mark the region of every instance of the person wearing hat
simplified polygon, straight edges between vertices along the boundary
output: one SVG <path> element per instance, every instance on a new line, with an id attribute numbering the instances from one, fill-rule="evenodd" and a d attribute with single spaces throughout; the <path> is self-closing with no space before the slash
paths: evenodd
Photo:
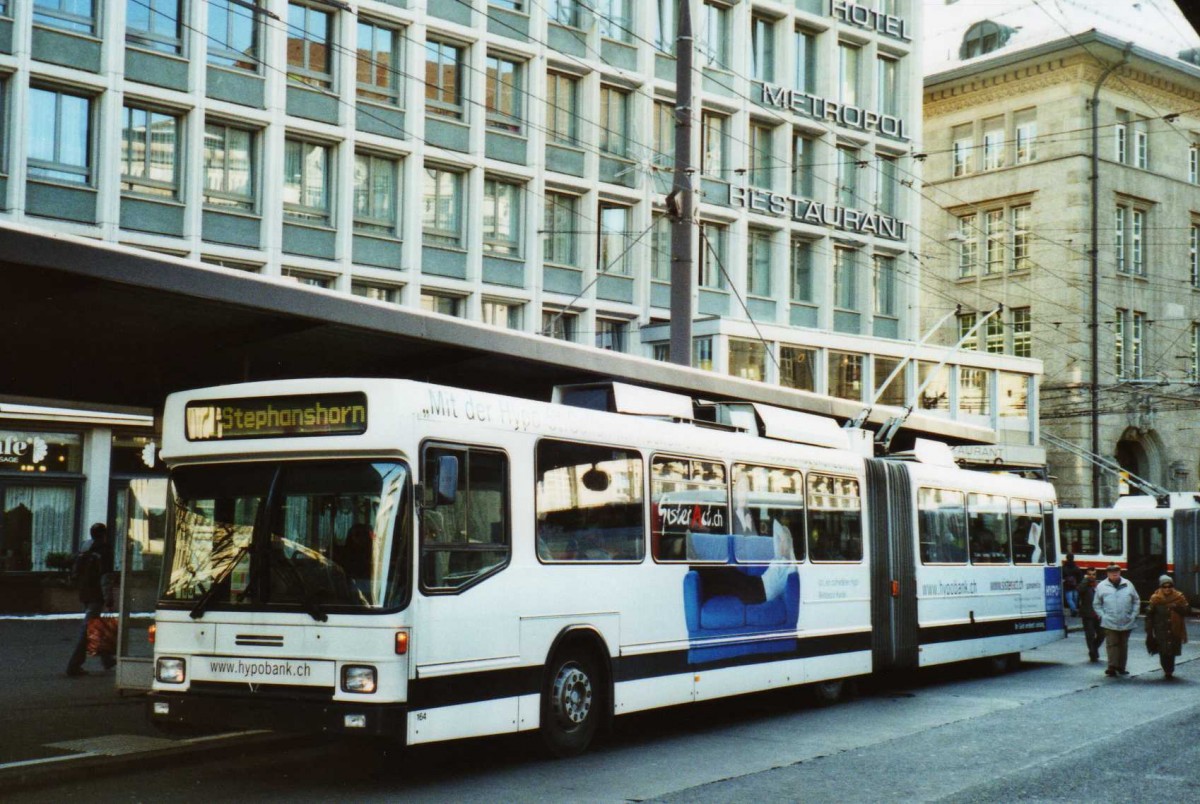
<path id="1" fill-rule="evenodd" d="M 1172 577 L 1164 574 L 1159 579 L 1159 588 L 1150 596 L 1146 619 L 1147 648 L 1156 647 L 1165 678 L 1172 679 L 1175 666 L 1175 657 L 1181 654 L 1181 645 L 1187 642 L 1187 634 L 1185 617 L 1191 611 L 1187 596 L 1175 588 Z"/>
<path id="2" fill-rule="evenodd" d="M 1107 660 L 1106 676 L 1128 675 L 1126 668 L 1129 636 L 1135 625 L 1140 606 L 1140 599 L 1132 583 L 1122 578 L 1120 565 L 1110 564 L 1107 568 L 1107 577 L 1097 585 L 1093 603 L 1095 610 L 1100 616 L 1100 625 L 1104 629 Z"/>

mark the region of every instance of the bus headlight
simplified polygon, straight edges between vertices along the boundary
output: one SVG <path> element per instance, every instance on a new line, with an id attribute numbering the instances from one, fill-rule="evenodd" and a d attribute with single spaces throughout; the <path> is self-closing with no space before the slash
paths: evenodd
<path id="1" fill-rule="evenodd" d="M 370 694 L 376 692 L 376 667 L 366 665 L 345 665 L 342 670 L 342 690 L 349 693 Z"/>
<path id="2" fill-rule="evenodd" d="M 160 683 L 182 684 L 186 678 L 185 660 L 181 658 L 161 657 L 156 661 L 156 678 Z"/>

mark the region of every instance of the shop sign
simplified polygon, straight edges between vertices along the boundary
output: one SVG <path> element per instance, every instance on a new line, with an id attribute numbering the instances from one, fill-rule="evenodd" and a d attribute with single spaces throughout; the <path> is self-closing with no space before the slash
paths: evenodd
<path id="1" fill-rule="evenodd" d="M 762 103 L 816 120 L 824 121 L 865 132 L 874 132 L 899 140 L 910 140 L 908 127 L 905 121 L 897 116 L 880 113 L 833 101 L 799 90 L 759 82 Z"/>
<path id="2" fill-rule="evenodd" d="M 885 14 L 873 9 L 842 0 L 830 0 L 830 15 L 846 23 L 887 35 L 906 42 L 912 42 L 911 34 L 907 21 L 898 16 Z"/>
<path id="3" fill-rule="evenodd" d="M 794 221 L 826 226 L 862 235 L 872 235 L 903 242 L 907 237 L 907 224 L 895 218 L 872 212 L 867 212 L 760 189 L 734 186 L 730 188 L 730 200 L 732 204 L 759 213 L 788 218 Z"/>
<path id="4" fill-rule="evenodd" d="M 26 471 L 32 471 L 45 461 L 49 451 L 47 442 L 40 437 L 28 434 L 12 433 L 6 433 L 0 430 L 0 468 L 19 468 Z M 45 471 L 44 465 L 40 470 Z"/>

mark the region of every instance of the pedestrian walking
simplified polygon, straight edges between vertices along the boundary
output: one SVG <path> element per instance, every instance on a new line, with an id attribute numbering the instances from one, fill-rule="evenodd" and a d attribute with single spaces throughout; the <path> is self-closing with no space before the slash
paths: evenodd
<path id="1" fill-rule="evenodd" d="M 85 542 L 73 565 L 71 573 L 78 587 L 80 601 L 84 607 L 84 617 L 76 644 L 67 664 L 66 675 L 72 677 L 88 675 L 83 666 L 87 653 L 89 622 L 100 617 L 105 608 L 105 591 L 101 582 L 106 571 L 105 560 L 107 555 L 108 535 L 106 526 L 101 522 L 91 525 L 89 541 Z M 116 661 L 111 651 L 99 654 L 103 665 L 106 670 L 114 666 Z"/>
<path id="2" fill-rule="evenodd" d="M 1187 642 L 1187 634 L 1185 617 L 1191 611 L 1187 596 L 1175 589 L 1172 577 L 1168 575 L 1162 575 L 1159 580 L 1159 587 L 1150 597 L 1146 616 L 1147 648 L 1157 652 L 1166 680 L 1173 677 L 1175 666 L 1175 658 L 1181 654 L 1181 645 Z"/>
<path id="3" fill-rule="evenodd" d="M 1140 605 L 1140 599 L 1132 583 L 1122 578 L 1120 565 L 1110 564 L 1107 568 L 1107 577 L 1097 585 L 1094 598 L 1094 607 L 1101 619 L 1101 625 L 1104 630 L 1107 659 L 1107 667 L 1105 672 L 1107 676 L 1128 675 L 1126 668 L 1129 636 L 1135 625 Z"/>
<path id="4" fill-rule="evenodd" d="M 1095 568 L 1089 568 L 1085 570 L 1083 579 L 1079 589 L 1079 612 L 1084 632 L 1090 662 L 1099 662 L 1099 648 L 1103 638 L 1099 615 L 1096 611 L 1094 603 L 1097 581 Z"/>
<path id="5" fill-rule="evenodd" d="M 1078 600 L 1078 587 L 1084 574 L 1075 562 L 1073 553 L 1067 553 L 1062 566 L 1062 585 L 1065 606 L 1070 610 L 1070 616 L 1078 616 L 1079 605 Z"/>

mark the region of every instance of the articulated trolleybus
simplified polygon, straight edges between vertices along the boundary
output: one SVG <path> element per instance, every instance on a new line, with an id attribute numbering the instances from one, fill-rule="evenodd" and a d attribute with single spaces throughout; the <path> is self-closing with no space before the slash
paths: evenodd
<path id="1" fill-rule="evenodd" d="M 328 379 L 244 384 L 175 393 L 166 402 L 162 456 L 171 468 L 167 557 L 156 617 L 155 674 L 149 717 L 161 726 L 220 725 L 386 735 L 410 744 L 537 729 L 553 754 L 575 755 L 614 715 L 791 685 L 836 698 L 843 680 L 876 672 L 990 657 L 999 663 L 1064 635 L 1059 573 L 1051 542 L 1053 489 L 1043 482 L 963 471 L 954 466 L 863 457 L 831 420 L 760 405 L 698 406 L 685 396 L 614 384 L 562 387 L 548 404 L 399 380 Z"/>

